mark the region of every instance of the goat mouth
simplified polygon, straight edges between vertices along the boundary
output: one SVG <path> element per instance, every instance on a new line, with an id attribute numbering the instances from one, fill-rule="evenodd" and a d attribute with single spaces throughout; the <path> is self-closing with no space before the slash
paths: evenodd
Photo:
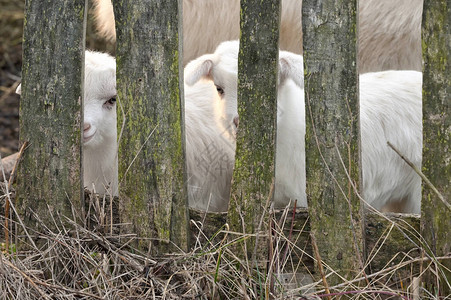
<path id="1" fill-rule="evenodd" d="M 88 136 L 84 135 L 83 136 L 83 141 L 84 143 L 88 143 L 94 136 L 96 133 L 96 131 L 93 131 L 95 132 Z"/>

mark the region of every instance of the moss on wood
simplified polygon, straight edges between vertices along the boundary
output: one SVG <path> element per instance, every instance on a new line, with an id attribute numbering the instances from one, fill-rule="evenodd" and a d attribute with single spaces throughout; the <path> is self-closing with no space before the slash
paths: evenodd
<path id="1" fill-rule="evenodd" d="M 358 115 L 359 110 L 358 99 L 358 79 L 356 64 L 356 0 L 333 1 L 329 0 L 305 0 L 303 4 L 303 36 L 305 71 L 306 127 L 306 155 L 307 191 L 311 217 L 312 234 L 316 237 L 321 258 L 331 268 L 346 278 L 351 278 L 363 267 L 363 228 L 359 202 L 348 177 L 347 172 L 352 182 L 359 188 L 359 146 Z M 330 284 L 337 283 L 339 278 L 331 276 L 328 280 Z"/>
<path id="2" fill-rule="evenodd" d="M 81 178 L 81 141 L 83 64 L 84 52 L 84 36 L 86 17 L 85 0 L 71 1 L 41 1 L 27 0 L 25 7 L 25 19 L 23 44 L 22 95 L 20 110 L 20 134 L 21 144 L 26 141 L 30 144 L 23 155 L 23 160 L 19 166 L 17 181 L 17 192 L 20 210 L 26 225 L 39 231 L 41 224 L 53 228 L 62 220 L 57 215 L 72 217 L 74 211 L 76 218 L 82 217 L 82 196 L 83 190 Z"/>
<path id="3" fill-rule="evenodd" d="M 423 84 L 423 159 L 422 168 L 425 175 L 435 186 L 446 201 L 451 202 L 451 153 L 450 149 L 451 141 L 451 108 L 450 101 L 451 89 L 450 56 L 451 50 L 450 1 L 425 1 L 424 5 L 422 34 L 423 40 L 423 57 L 424 61 Z M 451 212 L 430 187 L 423 183 L 422 218 L 422 233 L 429 245 L 429 249 L 424 249 L 431 255 L 440 256 L 451 253 Z M 438 287 L 436 275 L 429 275 L 426 280 L 430 291 L 435 293 L 436 289 L 440 289 L 443 296 L 451 294 L 449 283 L 451 279 L 451 259 L 443 262 L 443 266 L 437 266 L 442 270 L 440 287 Z M 446 276 L 447 286 L 442 275 Z"/>
<path id="4" fill-rule="evenodd" d="M 241 5 L 241 13 L 240 24 L 241 32 L 238 65 L 238 110 L 240 117 L 240 127 L 238 131 L 235 168 L 233 176 L 232 192 L 228 216 L 232 231 L 254 234 L 259 230 L 266 232 L 267 222 L 267 211 L 265 207 L 268 199 L 272 198 L 271 191 L 271 186 L 274 176 L 275 135 L 277 84 L 278 46 L 280 6 L 280 0 L 262 1 L 242 0 Z M 257 253 L 259 262 L 267 260 L 267 239 L 263 238 L 258 242 L 252 237 L 244 241 L 240 250 L 241 255 L 249 254 L 249 258 Z M 258 243 L 258 250 L 254 249 Z M 263 224 L 259 222 L 264 218 Z"/>
<path id="5" fill-rule="evenodd" d="M 118 112 L 118 127 L 120 133 L 124 121 L 124 129 L 119 146 L 119 162 L 120 190 L 122 201 L 122 222 L 129 222 L 133 225 L 128 229 L 144 238 L 154 238 L 157 252 L 169 251 L 169 240 L 182 249 L 187 249 L 188 226 L 187 199 L 185 180 L 182 134 L 182 116 L 180 71 L 178 65 L 181 38 L 178 31 L 179 4 L 177 0 L 169 1 L 114 1 L 117 33 L 117 71 L 118 93 L 121 108 Z M 141 248 L 150 246 L 148 240 L 139 239 Z"/>

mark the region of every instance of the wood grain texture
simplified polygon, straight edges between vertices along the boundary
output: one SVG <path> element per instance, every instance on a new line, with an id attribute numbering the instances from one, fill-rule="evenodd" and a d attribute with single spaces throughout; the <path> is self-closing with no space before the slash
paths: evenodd
<path id="1" fill-rule="evenodd" d="M 451 1 L 424 1 L 422 37 L 423 41 L 423 57 L 424 61 L 423 84 L 423 159 L 422 168 L 425 175 L 437 189 L 445 201 L 451 202 L 451 153 L 450 149 L 451 141 L 451 75 L 450 71 L 451 49 Z M 440 256 L 451 253 L 451 210 L 439 198 L 429 185 L 423 184 L 422 211 L 422 233 L 428 244 L 425 250 L 429 255 Z M 429 290 L 434 293 L 439 289 L 442 296 L 451 295 L 451 289 L 449 285 L 451 281 L 451 258 L 437 265 L 440 281 L 435 275 L 431 275 L 426 279 Z"/>
<path id="2" fill-rule="evenodd" d="M 306 112 L 306 161 L 307 189 L 312 232 L 316 239 L 321 258 L 330 268 L 326 272 L 333 270 L 345 278 L 352 278 L 363 267 L 363 225 L 359 200 L 350 182 L 359 189 L 359 122 L 358 79 L 356 61 L 356 17 L 357 5 L 355 0 L 332 1 L 328 0 L 303 0 L 304 61 Z M 341 281 L 338 277 L 330 276 L 327 281 L 332 285 Z"/>
<path id="3" fill-rule="evenodd" d="M 181 14 L 181 5 L 178 0 L 164 1 L 114 1 L 117 33 L 117 76 L 119 103 L 118 118 L 118 133 L 123 129 L 119 143 L 119 175 L 122 211 L 122 221 L 131 223 L 130 231 L 144 238 L 153 238 L 152 247 L 158 252 L 169 252 L 169 240 L 182 249 L 188 250 L 188 222 L 187 197 L 185 175 L 183 129 L 183 105 L 180 98 L 183 93 L 183 85 L 180 80 L 183 69 L 177 64 L 182 61 L 180 56 L 181 42 L 178 19 Z M 141 247 L 149 247 L 149 241 L 138 239 Z"/>
<path id="4" fill-rule="evenodd" d="M 82 204 L 83 194 L 81 166 L 81 151 L 82 95 L 85 28 L 86 17 L 85 0 L 71 1 L 42 1 L 28 0 L 25 4 L 22 81 L 20 112 L 20 143 L 29 142 L 18 170 L 17 185 L 17 193 L 19 204 L 25 223 L 31 228 L 38 230 L 41 222 L 53 229 L 60 221 L 59 214 L 73 219 L 73 207 L 76 218 L 82 219 Z"/>
<path id="5" fill-rule="evenodd" d="M 240 118 L 240 125 L 237 136 L 236 156 L 228 218 L 232 231 L 249 234 L 255 234 L 260 230 L 266 233 L 268 212 L 267 202 L 273 198 L 272 185 L 274 174 L 276 115 L 278 48 L 280 4 L 280 0 L 260 1 L 243 0 L 241 4 L 241 13 L 240 24 L 241 32 L 238 65 L 238 111 Z M 240 254 L 251 256 L 260 263 L 264 263 L 267 259 L 267 238 L 263 237 L 257 242 L 256 238 L 252 237 L 241 243 Z"/>

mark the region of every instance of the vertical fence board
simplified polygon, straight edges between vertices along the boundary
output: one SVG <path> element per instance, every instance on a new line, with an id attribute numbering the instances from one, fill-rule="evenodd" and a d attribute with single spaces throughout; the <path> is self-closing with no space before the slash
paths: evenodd
<path id="1" fill-rule="evenodd" d="M 271 186 L 274 176 L 276 104 L 277 90 L 278 40 L 279 30 L 280 0 L 262 1 L 243 0 L 241 4 L 241 18 L 240 23 L 241 33 L 238 66 L 238 110 L 240 117 L 240 126 L 237 136 L 237 144 L 235 168 L 233 178 L 232 193 L 228 217 L 232 229 L 237 232 L 256 233 L 263 216 L 268 216 L 265 206 L 268 198 L 272 198 L 271 191 Z M 266 259 L 267 247 L 266 239 L 259 241 L 259 249 L 255 250 L 256 238 L 249 238 L 245 246 L 249 254 L 254 253 L 259 253 L 259 259 Z M 266 228 L 264 223 L 260 231 Z"/>
<path id="2" fill-rule="evenodd" d="M 185 172 L 182 137 L 182 107 L 180 99 L 183 91 L 179 79 L 181 72 L 178 65 L 180 44 L 182 38 L 179 34 L 179 23 L 178 18 L 181 13 L 181 5 L 178 0 L 164 1 L 114 1 L 117 33 L 117 76 L 119 101 L 118 120 L 118 132 L 122 130 L 124 114 L 125 122 L 119 146 L 119 161 L 120 191 L 123 208 L 122 221 L 133 223 L 131 231 L 139 236 L 173 242 L 183 249 L 187 249 L 188 225 L 187 195 L 184 177 Z M 167 243 L 157 243 L 157 251 L 167 251 Z"/>
<path id="3" fill-rule="evenodd" d="M 346 173 L 348 172 L 353 183 L 359 187 L 358 96 L 358 76 L 356 70 L 356 15 L 357 7 L 356 0 L 333 1 L 329 0 L 304 0 L 303 5 L 303 20 L 305 77 L 306 121 L 306 157 L 307 187 L 312 233 L 315 238 L 321 259 L 333 269 L 346 278 L 353 276 L 361 268 L 363 245 L 363 227 L 359 200 L 354 192 Z M 338 283 L 338 277 L 329 277 L 329 284 Z"/>
<path id="4" fill-rule="evenodd" d="M 78 213 L 82 211 L 83 188 L 81 178 L 81 141 L 83 65 L 86 16 L 85 0 L 71 1 L 42 1 L 28 0 L 25 4 L 25 13 L 23 51 L 23 60 L 20 114 L 20 135 L 21 143 L 28 142 L 29 146 L 24 153 L 23 160 L 19 167 L 17 181 L 17 196 L 27 225 L 36 229 L 39 224 L 32 212 L 47 226 L 54 228 L 53 218 L 58 221 L 57 213 L 72 218 L 71 204 L 74 206 L 74 212 Z"/>
<path id="5" fill-rule="evenodd" d="M 423 41 L 424 74 L 423 80 L 423 171 L 425 175 L 434 185 L 448 203 L 451 198 L 451 153 L 450 149 L 451 141 L 451 106 L 450 102 L 451 88 L 451 55 L 451 28 L 450 24 L 451 10 L 450 1 L 425 1 L 424 4 L 422 37 Z M 431 248 L 429 254 L 437 256 L 445 255 L 451 253 L 451 209 L 441 201 L 437 195 L 427 184 L 423 183 L 422 214 L 421 220 L 422 226 L 422 233 Z M 438 268 L 441 279 L 445 275 L 447 280 L 440 280 L 440 289 L 443 297 L 450 294 L 451 273 L 441 266 Z M 435 273 L 427 279 L 430 291 L 434 292 L 439 288 L 437 284 L 438 280 Z M 445 267 L 451 270 L 451 259 L 442 262 Z"/>

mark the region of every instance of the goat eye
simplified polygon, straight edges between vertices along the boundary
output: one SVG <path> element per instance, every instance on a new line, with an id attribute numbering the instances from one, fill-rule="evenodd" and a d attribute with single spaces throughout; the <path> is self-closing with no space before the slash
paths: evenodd
<path id="1" fill-rule="evenodd" d="M 107 109 L 111 110 L 114 106 L 116 102 L 116 97 L 113 97 L 108 100 L 104 102 L 103 106 L 106 110 Z"/>
<path id="2" fill-rule="evenodd" d="M 215 85 L 218 93 L 221 97 L 222 96 L 224 95 L 224 91 L 223 88 L 217 85 Z"/>
<path id="3" fill-rule="evenodd" d="M 116 97 L 114 97 L 110 98 L 107 102 L 108 104 L 113 105 L 114 105 L 116 101 Z"/>

